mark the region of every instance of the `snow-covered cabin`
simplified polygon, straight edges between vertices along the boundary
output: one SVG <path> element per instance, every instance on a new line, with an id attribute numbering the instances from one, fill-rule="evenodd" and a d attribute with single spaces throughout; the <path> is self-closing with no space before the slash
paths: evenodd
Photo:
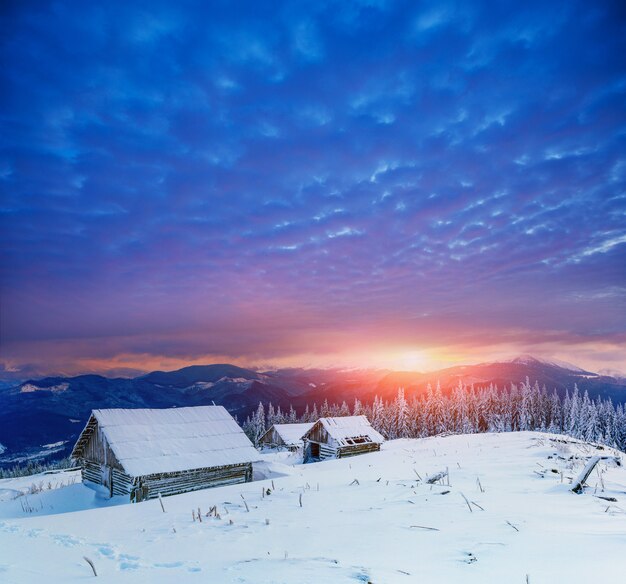
<path id="1" fill-rule="evenodd" d="M 259 443 L 262 445 L 277 448 L 285 448 L 292 451 L 297 449 L 303 447 L 303 442 L 302 438 L 312 427 L 314 423 L 294 423 L 290 424 L 273 424 L 268 431 L 260 438 Z"/>
<path id="2" fill-rule="evenodd" d="M 380 446 L 384 440 L 383 436 L 372 427 L 365 415 L 337 417 L 324 417 L 319 419 L 303 437 L 304 443 L 304 462 L 311 460 L 321 460 L 329 458 L 341 458 L 380 450 Z"/>
<path id="3" fill-rule="evenodd" d="M 89 481 L 105 486 L 111 495 L 126 495 L 135 502 L 158 497 L 159 493 L 164 496 L 216 486 L 252 481 L 252 462 L 259 459 L 258 453 L 237 423 L 223 406 L 200 406 L 168 409 L 107 409 L 93 410 L 88 422 L 75 444 L 71 457 L 80 463 L 83 481 Z"/>

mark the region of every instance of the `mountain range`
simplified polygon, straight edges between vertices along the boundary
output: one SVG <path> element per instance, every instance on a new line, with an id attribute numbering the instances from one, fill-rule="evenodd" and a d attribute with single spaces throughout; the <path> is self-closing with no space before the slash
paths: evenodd
<path id="1" fill-rule="evenodd" d="M 478 386 L 493 384 L 503 387 L 529 379 L 561 394 L 577 385 L 581 391 L 587 390 L 591 397 L 611 398 L 616 403 L 626 403 L 626 378 L 589 372 L 567 363 L 542 360 L 529 356 L 522 356 L 511 360 L 453 367 L 426 373 L 383 370 L 310 369 L 292 368 L 267 371 L 256 371 L 227 364 L 192 366 L 169 372 L 157 371 L 133 378 L 110 378 L 98 375 L 81 375 L 73 377 L 48 377 L 0 387 L 0 468 L 34 459 L 51 458 L 67 455 L 74 441 L 82 429 L 92 409 L 101 408 L 175 407 L 212 404 L 223 405 L 241 421 L 262 401 L 286 409 L 291 405 L 300 413 L 306 405 L 347 401 L 350 406 L 356 397 L 364 402 L 371 401 L 377 395 L 386 400 L 393 400 L 399 387 L 403 387 L 408 398 L 426 391 L 427 387 L 439 383 L 445 394 L 459 383 Z"/>

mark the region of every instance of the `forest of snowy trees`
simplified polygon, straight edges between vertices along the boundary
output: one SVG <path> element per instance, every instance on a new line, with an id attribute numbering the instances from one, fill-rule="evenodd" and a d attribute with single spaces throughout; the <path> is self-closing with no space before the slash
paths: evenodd
<path id="1" fill-rule="evenodd" d="M 284 412 L 270 404 L 266 407 L 260 403 L 255 413 L 244 422 L 243 429 L 255 444 L 268 428 L 275 423 L 314 422 L 320 417 L 357 415 L 365 414 L 375 428 L 388 439 L 425 437 L 443 433 L 467 433 L 535 430 L 568 435 L 586 441 L 605 444 L 626 451 L 626 412 L 622 404 L 615 405 L 609 400 L 591 400 L 586 391 L 582 395 L 576 387 L 562 399 L 555 392 L 549 394 L 544 386 L 541 390 L 536 382 L 533 386 L 528 379 L 519 386 L 512 384 L 510 388 L 501 390 L 493 386 L 477 388 L 460 384 L 449 394 L 444 394 L 438 385 L 434 390 L 429 384 L 425 395 L 407 400 L 401 387 L 394 401 L 384 402 L 377 396 L 372 403 L 365 404 L 356 399 L 351 409 L 344 401 L 341 405 L 324 403 L 319 407 L 315 404 L 298 415 L 294 409 Z"/>

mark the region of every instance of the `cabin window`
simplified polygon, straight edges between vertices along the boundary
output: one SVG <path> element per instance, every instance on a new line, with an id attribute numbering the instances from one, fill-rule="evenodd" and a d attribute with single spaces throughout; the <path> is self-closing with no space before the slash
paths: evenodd
<path id="1" fill-rule="evenodd" d="M 351 445 L 362 444 L 372 442 L 372 440 L 367 436 L 357 436 L 359 437 L 346 438 L 345 440 L 346 444 Z"/>

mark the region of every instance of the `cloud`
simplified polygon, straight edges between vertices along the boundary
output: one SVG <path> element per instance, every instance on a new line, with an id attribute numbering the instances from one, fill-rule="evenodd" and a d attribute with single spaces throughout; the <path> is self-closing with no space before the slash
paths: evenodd
<path id="1" fill-rule="evenodd" d="M 135 5 L 113 1 L 102 7 L 56 2 L 29 11 L 15 4 L 1 23 L 5 64 L 0 73 L 4 129 L 0 142 L 0 273 L 2 358 L 10 363 L 91 359 L 93 364 L 123 354 L 195 357 L 212 354 L 237 358 L 289 359 L 289 355 L 338 350 L 367 339 L 374 349 L 383 322 L 385 342 L 441 346 L 479 338 L 485 347 L 548 342 L 558 330 L 564 346 L 581 346 L 579 339 L 614 339 L 625 330 L 625 139 L 626 133 L 623 16 L 616 3 L 487 7 L 481 3 L 353 3 L 339 7 L 322 3 L 305 10 L 286 3 L 275 6 L 190 3 Z M 62 341 L 63 356 L 52 348 Z"/>

